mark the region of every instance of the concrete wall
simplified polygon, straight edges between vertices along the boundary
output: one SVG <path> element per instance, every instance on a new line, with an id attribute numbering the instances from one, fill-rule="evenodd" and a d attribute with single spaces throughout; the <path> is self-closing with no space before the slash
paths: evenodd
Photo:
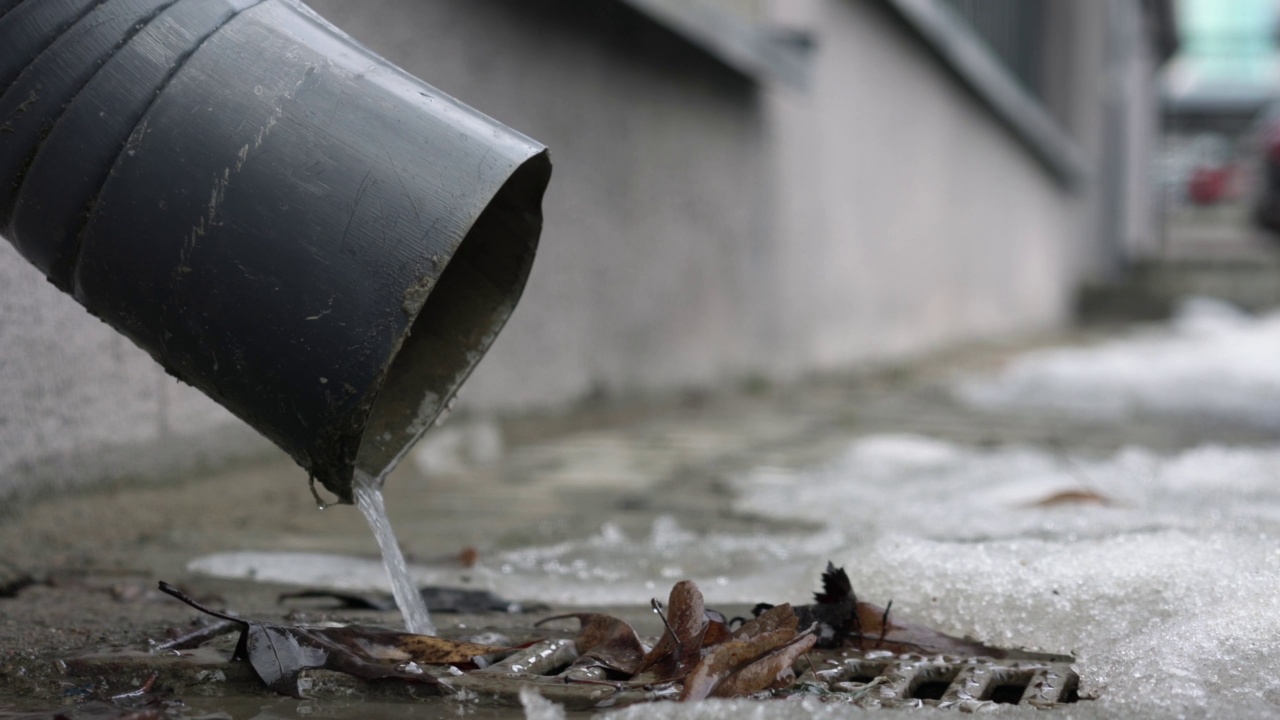
<path id="1" fill-rule="evenodd" d="M 809 24 L 819 35 L 811 90 L 793 90 L 752 82 L 620 3 L 573 0 L 312 0 L 313 7 L 372 48 L 447 92 L 550 145 L 555 166 L 541 248 L 524 301 L 462 394 L 463 405 L 484 409 L 514 409 L 565 402 L 595 391 L 628 392 L 729 382 L 757 373 L 779 379 L 920 353 L 950 342 L 1051 326 L 1065 321 L 1072 287 L 1094 245 L 1090 196 L 1069 194 L 978 100 L 882 4 L 868 0 L 808 0 L 788 21 Z M 200 462 L 263 451 L 244 428 L 194 392 L 167 378 L 142 354 L 51 288 L 6 245 L 0 248 L 0 489 L 119 475 L 152 475 Z M 1074 97 L 1072 107 L 1089 108 L 1095 97 Z"/>
<path id="2" fill-rule="evenodd" d="M 1108 161 L 1109 134 L 1113 130 L 1108 126 L 1107 69 L 1111 50 L 1108 30 L 1109 2 L 1078 2 L 1074 0 L 1048 0 L 1049 50 L 1046 54 L 1046 104 L 1053 115 L 1080 146 L 1092 168 L 1092 176 L 1073 194 L 1063 199 L 1072 206 L 1081 236 L 1071 244 L 1071 271 L 1078 277 L 1095 279 L 1109 276 L 1116 269 L 1117 256 L 1111 221 L 1121 200 L 1114 188 L 1108 193 L 1106 186 L 1113 184 Z"/>
<path id="3" fill-rule="evenodd" d="M 821 33 L 811 92 L 774 90 L 771 104 L 780 172 L 780 241 L 789 246 L 783 281 L 789 316 L 797 319 L 789 344 L 800 367 L 837 368 L 858 361 L 910 355 L 950 342 L 1051 326 L 1066 319 L 1074 276 L 1073 246 L 1087 241 L 1072 197 L 972 93 L 950 76 L 889 11 L 876 2 L 823 2 L 815 25 Z"/>
<path id="4" fill-rule="evenodd" d="M 1122 57 L 1120 83 L 1124 107 L 1119 133 L 1123 138 L 1121 151 L 1125 153 L 1124 195 L 1127 204 L 1119 228 L 1119 243 L 1127 258 L 1153 258 L 1162 251 L 1162 241 L 1159 214 L 1161 209 L 1157 189 L 1155 162 L 1160 138 L 1161 116 L 1149 110 L 1160 105 L 1158 86 L 1151 81 L 1159 71 L 1160 62 L 1155 48 L 1141 40 L 1145 21 L 1136 6 L 1120 4 L 1114 6 L 1117 14 L 1123 17 L 1116 40 Z"/>

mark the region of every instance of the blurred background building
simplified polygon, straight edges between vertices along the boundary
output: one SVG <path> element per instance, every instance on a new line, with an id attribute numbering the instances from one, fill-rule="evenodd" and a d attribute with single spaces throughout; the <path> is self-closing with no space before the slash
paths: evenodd
<path id="1" fill-rule="evenodd" d="M 759 378 L 775 381 L 909 358 L 947 345 L 1062 326 L 1069 322 L 1081 283 L 1107 281 L 1163 247 L 1160 199 L 1176 161 L 1163 157 L 1161 185 L 1151 178 L 1160 145 L 1160 68 L 1177 47 L 1173 4 L 1159 0 L 627 0 L 313 0 L 315 10 L 413 74 L 550 146 L 556 168 L 546 203 L 542 245 L 526 295 L 509 326 L 463 391 L 462 406 L 490 412 L 552 407 L 588 396 L 668 391 Z M 156 477 L 263 451 L 264 443 L 201 395 L 167 377 L 149 358 L 55 290 L 6 244 L 0 246 L 0 492 L 123 476 Z M 1180 59 L 1165 88 L 1168 107 L 1191 107 L 1201 80 L 1234 61 L 1208 39 L 1185 44 L 1186 56 L 1212 58 L 1203 65 Z M 1225 22 L 1206 0 L 1187 4 L 1196 23 Z M 1249 25 L 1270 63 L 1272 26 Z"/>
<path id="2" fill-rule="evenodd" d="M 1176 4 L 1180 45 L 1159 76 L 1163 129 L 1154 172 L 1161 222 L 1155 247 L 1135 259 L 1125 287 L 1092 298 L 1092 305 L 1128 306 L 1148 315 L 1160 314 L 1176 295 L 1193 293 L 1217 296 L 1254 311 L 1280 304 L 1280 177 L 1280 108 L 1275 103 L 1280 86 L 1280 54 L 1277 47 L 1277 32 L 1280 28 L 1280 4 L 1272 0 L 1179 0 Z"/>
<path id="3" fill-rule="evenodd" d="M 1170 61 L 1162 79 L 1162 95 L 1166 124 L 1159 174 L 1162 199 L 1170 211 L 1168 238 L 1177 251 L 1206 241 L 1238 246 L 1251 234 L 1249 210 L 1259 182 L 1258 151 L 1261 116 L 1275 96 L 1280 78 L 1280 56 L 1275 39 L 1280 16 L 1275 0 L 1233 0 L 1227 3 L 1210 0 L 1184 0 L 1180 1 L 1182 45 L 1177 55 Z"/>

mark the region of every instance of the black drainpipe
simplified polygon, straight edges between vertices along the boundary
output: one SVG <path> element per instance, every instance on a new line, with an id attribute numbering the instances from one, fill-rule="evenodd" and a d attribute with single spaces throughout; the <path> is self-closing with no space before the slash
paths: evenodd
<path id="1" fill-rule="evenodd" d="M 0 232 L 54 284 L 151 354 L 168 372 L 203 391 L 275 442 L 342 500 L 350 502 L 354 468 L 375 474 L 393 464 L 435 419 L 492 342 L 519 300 L 536 250 L 550 165 L 545 147 L 461 104 L 375 55 L 294 0 L 0 0 L 0 131 Z"/>

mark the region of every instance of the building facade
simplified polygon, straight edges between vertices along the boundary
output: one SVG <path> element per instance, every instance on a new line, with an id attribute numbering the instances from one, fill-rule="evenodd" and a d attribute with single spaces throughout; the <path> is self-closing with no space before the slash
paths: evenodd
<path id="1" fill-rule="evenodd" d="M 1154 71 L 1172 46 L 1168 3 L 1127 0 L 1081 3 L 1070 0 L 437 0 L 313 0 L 315 10 L 407 71 L 550 146 L 555 166 L 539 254 L 526 294 L 510 323 L 462 392 L 462 405 L 489 412 L 552 406 L 591 394 L 648 392 L 729 383 L 751 376 L 780 380 L 910 357 L 953 343 L 1044 329 L 1069 323 L 1074 289 L 1081 280 L 1115 273 L 1148 242 L 1156 224 L 1147 169 L 1158 120 Z M 7 245 L 0 246 L 0 493 L 122 476 L 165 477 L 193 465 L 261 452 L 264 444 L 204 397 L 168 378 L 150 359 L 51 287 Z"/>

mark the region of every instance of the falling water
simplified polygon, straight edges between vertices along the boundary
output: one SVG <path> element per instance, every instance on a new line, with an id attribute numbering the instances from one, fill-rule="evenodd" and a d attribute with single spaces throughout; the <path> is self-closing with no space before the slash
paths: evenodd
<path id="1" fill-rule="evenodd" d="M 408 570 L 406 562 L 397 542 L 386 512 L 382 491 L 387 473 L 374 477 L 357 468 L 353 480 L 355 504 L 365 516 L 377 540 L 382 552 L 386 569 L 391 581 L 394 598 L 403 615 L 407 631 L 417 634 L 433 635 L 435 631 L 426 605 Z"/>

